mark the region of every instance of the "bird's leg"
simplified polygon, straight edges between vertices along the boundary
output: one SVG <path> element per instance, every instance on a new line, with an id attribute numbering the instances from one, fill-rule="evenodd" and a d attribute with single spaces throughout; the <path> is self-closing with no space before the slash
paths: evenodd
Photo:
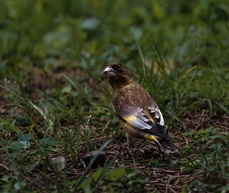
<path id="1" fill-rule="evenodd" d="M 127 138 L 127 144 L 129 149 L 132 144 L 132 140 L 128 135 Z"/>
<path id="2" fill-rule="evenodd" d="M 159 158 L 163 160 L 164 158 L 164 154 L 165 156 L 164 151 L 161 146 L 157 144 L 158 146 L 158 148 Z"/>
<path id="3" fill-rule="evenodd" d="M 136 163 L 133 155 L 130 149 L 131 144 L 132 146 L 132 141 L 130 137 L 128 135 L 127 138 L 127 147 L 129 154 L 130 154 L 134 164 L 135 167 L 136 165 Z"/>

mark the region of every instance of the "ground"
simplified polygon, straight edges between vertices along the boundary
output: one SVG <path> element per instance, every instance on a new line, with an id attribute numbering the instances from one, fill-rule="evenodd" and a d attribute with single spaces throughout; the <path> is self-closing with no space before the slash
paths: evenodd
<path id="1" fill-rule="evenodd" d="M 18 149 L 12 146 L 1 153 L 1 160 L 2 176 L 12 176 L 7 179 L 14 183 L 12 177 L 18 169 L 20 172 L 20 180 L 26 183 L 27 188 L 36 191 L 38 186 L 44 193 L 47 189 L 51 190 L 53 185 L 58 184 L 59 189 L 65 185 L 56 182 L 64 179 L 69 183 L 79 178 L 82 174 L 92 158 L 97 155 L 97 159 L 92 163 L 90 172 L 84 178 L 90 177 L 90 173 L 96 172 L 100 167 L 104 167 L 109 161 L 113 161 L 111 168 L 133 168 L 140 173 L 135 173 L 133 181 L 132 189 L 127 190 L 120 185 L 113 181 L 113 186 L 118 187 L 125 192 L 131 191 L 136 192 L 179 192 L 185 189 L 191 192 L 209 191 L 213 188 L 206 188 L 201 184 L 202 188 L 198 189 L 194 183 L 203 183 L 206 187 L 208 183 L 207 180 L 212 178 L 218 181 L 217 187 L 227 183 L 226 179 L 223 179 L 219 171 L 209 172 L 208 176 L 204 177 L 203 170 L 198 162 L 204 151 L 209 151 L 208 138 L 212 138 L 212 146 L 215 140 L 223 144 L 226 142 L 223 136 L 227 134 L 228 130 L 229 116 L 225 114 L 212 114 L 206 110 L 186 111 L 182 114 L 179 122 L 169 124 L 170 136 L 180 151 L 180 154 L 170 155 L 165 154 L 154 144 L 146 141 L 135 139 L 130 147 L 133 157 L 133 159 L 127 148 L 127 141 L 123 130 L 115 117 L 114 122 L 105 129 L 96 129 L 98 120 L 102 125 L 107 123 L 107 117 L 104 113 L 102 117 L 90 117 L 90 112 L 83 123 L 78 127 L 79 122 L 77 117 L 72 116 L 71 120 L 59 120 L 62 122 L 53 130 L 43 131 L 39 130 L 39 119 L 42 119 L 42 115 L 31 114 L 27 121 L 21 116 L 27 113 L 25 108 L 19 104 L 15 105 L 6 102 L 2 96 L 1 105 L 1 115 L 2 119 L 8 120 L 13 117 L 15 127 L 21 128 L 20 131 L 12 132 L 3 129 L 1 134 L 5 136 L 3 142 L 16 139 L 18 135 L 28 135 L 32 133 L 35 137 L 30 139 L 31 145 L 29 149 L 23 147 Z M 78 69 L 71 70 L 66 68 L 54 70 L 51 74 L 47 74 L 35 68 L 29 72 L 32 75 L 28 85 L 24 85 L 28 99 L 33 100 L 44 100 L 44 96 L 39 90 L 47 92 L 57 85 L 65 85 L 67 80 L 63 78 L 63 74 L 65 75 L 82 78 L 82 82 L 90 86 L 94 93 L 98 93 L 102 92 L 100 88 L 90 78 L 88 74 Z M 66 168 L 61 172 L 55 172 L 47 166 L 46 160 L 59 156 L 64 156 L 66 160 Z M 65 139 L 58 139 L 62 145 L 55 145 L 55 142 L 46 142 L 54 148 L 50 148 L 51 153 L 45 147 L 38 147 L 44 137 L 56 135 L 56 137 L 61 136 Z M 87 141 L 84 135 L 90 132 L 88 128 L 97 130 Z M 109 139 L 113 139 L 101 152 L 97 150 Z M 37 126 L 33 128 L 30 127 L 28 122 L 32 119 L 37 121 Z M 73 132 L 71 142 L 65 140 L 69 140 L 68 133 L 80 128 L 77 134 Z M 94 189 L 95 192 L 107 189 L 99 186 Z M 44 78 L 50 76 L 54 85 Z M 12 88 L 18 89 L 19 85 L 12 83 Z M 100 85 L 108 85 L 105 78 Z M 206 132 L 202 138 L 198 132 Z M 111 107 L 108 105 L 108 111 L 113 114 Z M 221 146 L 221 151 L 226 151 L 226 147 Z M 181 122 L 187 127 L 184 131 Z M 84 101 L 87 99 L 82 99 L 86 105 L 92 105 Z M 104 180 L 103 185 L 109 183 Z M 205 131 L 201 128 L 210 128 Z M 85 143 L 93 143 L 90 145 L 85 145 Z M 142 182 L 138 179 L 146 179 Z M 115 126 L 116 130 L 110 128 Z M 96 100 L 101 100 L 95 96 Z M 216 133 L 222 137 L 217 137 Z M 214 167 L 219 167 L 217 163 Z M 40 152 L 43 148 L 44 153 Z M 19 155 L 23 156 L 23 158 L 17 156 Z M 4 128 L 4 122 L 2 124 Z"/>

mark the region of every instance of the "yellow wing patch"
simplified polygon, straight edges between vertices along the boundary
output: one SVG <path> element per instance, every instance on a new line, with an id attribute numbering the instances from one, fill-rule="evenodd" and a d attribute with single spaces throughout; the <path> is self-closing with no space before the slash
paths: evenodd
<path id="1" fill-rule="evenodd" d="M 154 121 L 153 119 L 151 122 L 151 118 L 146 114 L 142 111 L 140 112 L 136 115 L 135 114 L 137 113 L 135 113 L 125 116 L 121 117 L 128 123 L 131 124 L 136 128 L 140 129 L 141 130 L 150 130 L 152 128 Z"/>
<path id="2" fill-rule="evenodd" d="M 136 119 L 138 118 L 133 115 L 129 115 L 131 116 L 124 117 L 124 119 L 126 122 L 130 122 L 134 120 L 138 120 Z"/>
<path id="3" fill-rule="evenodd" d="M 144 112 L 153 124 L 154 122 L 155 124 L 155 121 L 148 112 Z"/>
<path id="4" fill-rule="evenodd" d="M 154 119 L 150 117 L 149 117 L 152 122 L 155 123 Z"/>

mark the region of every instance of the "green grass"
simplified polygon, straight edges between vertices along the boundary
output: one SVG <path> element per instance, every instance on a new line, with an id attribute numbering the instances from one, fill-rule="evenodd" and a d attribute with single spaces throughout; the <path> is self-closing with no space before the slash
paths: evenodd
<path id="1" fill-rule="evenodd" d="M 1 1 L 0 30 L 1 59 L 0 68 L 0 192 L 7 192 L 205 192 L 218 192 L 225 193 L 229 191 L 229 139 L 228 135 L 229 115 L 229 25 L 229 3 L 214 1 L 179 2 L 153 1 L 68 1 L 55 3 L 41 0 L 36 2 L 24 1 Z M 181 152 L 180 156 L 161 156 L 158 150 L 151 144 L 137 141 L 132 151 L 137 163 L 136 167 L 126 149 L 126 140 L 124 132 L 117 120 L 111 106 L 111 89 L 106 79 L 102 74 L 103 69 L 112 62 L 120 62 L 130 67 L 141 84 L 147 89 L 159 106 L 166 121 L 166 129 Z"/>

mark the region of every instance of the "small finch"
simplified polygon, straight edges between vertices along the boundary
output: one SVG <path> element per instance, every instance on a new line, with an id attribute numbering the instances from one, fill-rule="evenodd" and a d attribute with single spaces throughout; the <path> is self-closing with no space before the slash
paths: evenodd
<path id="1" fill-rule="evenodd" d="M 146 139 L 150 141 L 155 141 L 165 153 L 174 153 L 178 151 L 175 145 L 173 144 L 164 130 L 164 120 L 162 114 L 157 105 L 146 90 L 137 82 L 134 75 L 128 68 L 121 64 L 115 63 L 105 68 L 103 74 L 108 77 L 109 82 L 113 90 L 113 96 L 112 101 L 113 109 L 118 117 L 120 122 L 122 126 L 125 130 L 127 135 L 128 140 L 132 138 L 137 138 Z"/>

